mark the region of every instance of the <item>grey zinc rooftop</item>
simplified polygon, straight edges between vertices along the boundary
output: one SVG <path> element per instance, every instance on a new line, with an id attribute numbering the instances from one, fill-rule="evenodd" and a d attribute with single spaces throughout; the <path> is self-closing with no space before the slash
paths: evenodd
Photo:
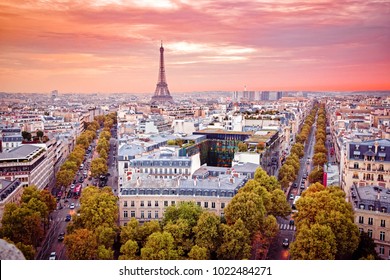
<path id="1" fill-rule="evenodd" d="M 254 173 L 256 170 L 260 165 L 252 163 L 246 162 L 248 163 L 240 164 L 240 163 L 233 166 L 232 169 L 239 173 Z"/>
<path id="2" fill-rule="evenodd" d="M 22 145 L 11 150 L 7 153 L 0 153 L 0 160 L 15 159 L 24 159 L 35 153 L 37 150 L 44 149 L 40 147 L 32 145 Z"/>
<path id="3" fill-rule="evenodd" d="M 134 156 L 140 154 L 141 154 L 146 151 L 145 150 L 141 145 L 131 144 L 126 144 L 122 146 L 121 146 L 118 151 L 118 155 L 119 157 L 122 156 L 122 157 L 127 155 L 128 156 Z"/>
<path id="4" fill-rule="evenodd" d="M 182 178 L 180 179 L 158 179 L 150 177 L 135 179 L 126 183 L 120 190 L 120 195 L 166 195 L 209 196 L 234 196 L 240 188 L 246 183 L 246 177 L 233 178 L 229 175 L 221 175 L 217 178 L 209 178 L 201 180 L 187 179 Z"/>
<path id="5" fill-rule="evenodd" d="M 366 186 L 362 187 L 358 187 L 354 189 L 357 189 L 358 197 L 359 197 L 361 201 L 368 200 L 373 201 L 378 200 L 382 202 L 385 202 L 390 203 L 390 193 L 385 193 L 390 190 L 383 187 L 371 186 Z"/>

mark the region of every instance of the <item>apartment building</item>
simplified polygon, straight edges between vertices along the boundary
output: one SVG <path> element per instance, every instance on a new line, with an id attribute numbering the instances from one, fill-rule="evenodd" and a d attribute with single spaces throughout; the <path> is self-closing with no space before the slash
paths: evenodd
<path id="1" fill-rule="evenodd" d="M 221 175 L 217 177 L 209 177 L 205 179 L 187 179 L 178 177 L 177 179 L 162 179 L 144 176 L 133 179 L 121 188 L 119 192 L 119 210 L 120 216 L 119 221 L 121 226 L 126 225 L 131 218 L 135 218 L 141 222 L 162 219 L 166 208 L 169 206 L 176 205 L 182 202 L 193 202 L 205 209 L 214 213 L 219 216 L 223 216 L 225 208 L 237 191 L 246 183 L 247 177 L 233 177 L 230 175 Z"/>
<path id="2" fill-rule="evenodd" d="M 379 139 L 374 141 L 350 142 L 346 143 L 345 150 L 342 150 L 340 167 L 341 171 L 341 185 L 347 196 L 350 192 L 350 186 L 352 185 L 360 187 L 375 185 L 379 186 L 385 189 L 390 189 L 390 139 Z"/>
<path id="3" fill-rule="evenodd" d="M 53 171 L 52 155 L 48 156 L 48 153 L 44 147 L 31 144 L 27 144 L 15 148 L 7 153 L 0 153 L 0 179 L 12 181 L 16 179 L 20 181 L 21 186 L 34 185 L 39 189 L 45 188 L 53 179 L 54 174 Z"/>
<path id="4" fill-rule="evenodd" d="M 21 128 L 19 127 L 3 127 L 0 129 L 1 141 L 1 150 L 4 151 L 8 151 L 12 149 L 21 145 L 23 139 L 21 135 Z"/>
<path id="5" fill-rule="evenodd" d="M 137 158 L 133 159 L 129 161 L 129 167 L 124 179 L 128 181 L 141 174 L 146 174 L 151 177 L 163 179 L 172 179 L 181 176 L 190 177 L 200 166 L 200 158 L 198 153 L 191 156 L 178 156 L 178 150 L 174 147 L 161 147 L 159 151 Z"/>
<path id="6" fill-rule="evenodd" d="M 21 185 L 19 180 L 18 179 L 10 180 L 0 179 L 0 223 L 1 221 L 3 216 L 4 210 L 4 208 L 7 203 L 16 202 L 20 199 L 21 196 L 23 191 L 23 187 Z"/>
<path id="7" fill-rule="evenodd" d="M 353 201 L 355 216 L 355 222 L 358 226 L 360 231 L 366 232 L 374 241 L 376 245 L 376 250 L 381 257 L 385 259 L 390 259 L 390 189 L 386 189 L 378 186 L 366 186 L 362 187 L 352 186 L 350 197 Z"/>

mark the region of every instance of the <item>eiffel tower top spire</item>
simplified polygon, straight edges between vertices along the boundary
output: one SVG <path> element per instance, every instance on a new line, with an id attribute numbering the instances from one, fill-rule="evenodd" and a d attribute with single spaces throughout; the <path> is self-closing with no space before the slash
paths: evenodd
<path id="1" fill-rule="evenodd" d="M 155 92 L 151 100 L 152 103 L 168 102 L 172 103 L 174 101 L 173 100 L 170 94 L 166 80 L 165 72 L 164 57 L 164 50 L 163 43 L 161 40 L 160 55 L 160 63 L 158 79 L 158 83 L 157 83 Z"/>

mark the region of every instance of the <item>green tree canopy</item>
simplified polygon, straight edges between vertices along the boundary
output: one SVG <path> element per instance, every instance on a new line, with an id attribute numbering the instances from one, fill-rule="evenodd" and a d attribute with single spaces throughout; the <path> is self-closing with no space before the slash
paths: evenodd
<path id="1" fill-rule="evenodd" d="M 187 220 L 180 218 L 174 222 L 170 221 L 164 226 L 164 231 L 170 233 L 172 236 L 174 240 L 174 247 L 177 251 L 178 256 L 183 257 L 185 257 L 189 252 L 194 244 L 193 235 L 192 230 L 189 224 L 188 220 Z"/>
<path id="2" fill-rule="evenodd" d="M 119 259 L 122 260 L 135 260 L 139 258 L 139 252 L 138 254 L 139 249 L 137 241 L 131 240 L 130 239 L 126 241 L 126 243 L 121 246 L 120 250 L 121 256 L 119 256 Z"/>
<path id="3" fill-rule="evenodd" d="M 336 250 L 334 253 L 334 258 L 339 259 L 349 259 L 358 246 L 359 240 L 359 232 L 357 227 L 354 223 L 354 218 L 352 206 L 345 201 L 345 194 L 339 187 L 330 187 L 326 188 L 322 187 L 318 183 L 309 187 L 307 191 L 303 193 L 296 205 L 298 211 L 295 215 L 295 219 L 298 233 L 301 229 L 305 227 L 309 230 L 315 225 L 317 224 L 329 227 L 334 236 L 336 245 Z M 298 234 L 296 240 L 299 241 L 298 236 L 301 236 Z"/>
<path id="4" fill-rule="evenodd" d="M 273 176 L 270 176 L 260 167 L 256 169 L 254 176 L 254 180 L 256 181 L 269 192 L 271 192 L 276 189 L 280 189 L 281 186 L 280 185 L 277 179 Z"/>
<path id="5" fill-rule="evenodd" d="M 217 253 L 218 259 L 237 260 L 244 259 L 248 259 L 250 256 L 250 252 L 251 248 L 250 243 L 250 234 L 244 223 L 240 218 L 232 225 L 220 224 L 220 230 L 222 235 L 221 238 L 221 246 L 218 248 Z"/>
<path id="6" fill-rule="evenodd" d="M 31 133 L 26 131 L 22 131 L 22 138 L 28 141 L 31 141 L 32 137 Z"/>
<path id="7" fill-rule="evenodd" d="M 193 202 L 184 202 L 177 205 L 171 206 L 167 208 L 164 214 L 163 223 L 164 225 L 168 223 L 170 221 L 174 223 L 180 218 L 188 221 L 188 224 L 191 228 L 196 225 L 199 217 L 202 212 L 202 208 Z"/>
<path id="8" fill-rule="evenodd" d="M 231 225 L 235 224 L 238 220 L 242 221 L 251 234 L 255 233 L 256 231 L 260 229 L 260 225 L 263 223 L 265 212 L 265 208 L 263 204 L 262 198 L 258 195 L 254 193 L 250 192 L 238 192 L 233 198 L 226 208 L 225 211 L 225 216 L 228 224 Z"/>
<path id="9" fill-rule="evenodd" d="M 270 215 L 277 216 L 285 218 L 291 213 L 291 208 L 289 203 L 287 202 L 286 197 L 283 191 L 279 189 L 275 189 L 271 194 L 271 201 L 267 210 L 267 213 Z"/>
<path id="10" fill-rule="evenodd" d="M 334 260 L 337 250 L 336 239 L 332 230 L 328 225 L 315 224 L 310 228 L 305 225 L 297 232 L 296 240 L 291 244 L 290 249 L 290 254 L 292 259 L 299 260 Z"/>
<path id="11" fill-rule="evenodd" d="M 360 241 L 358 246 L 356 250 L 353 252 L 352 259 L 356 260 L 363 259 L 372 259 L 379 260 L 380 258 L 377 253 L 375 249 L 376 245 L 374 241 L 366 232 L 362 231 L 361 233 L 360 231 Z"/>
<path id="12" fill-rule="evenodd" d="M 73 179 L 75 175 L 75 171 L 68 169 L 63 169 L 59 171 L 56 176 L 56 186 L 58 187 L 65 186 L 65 187 L 70 185 L 73 181 Z"/>
<path id="13" fill-rule="evenodd" d="M 219 218 L 213 213 L 207 212 L 203 212 L 198 219 L 197 224 L 194 228 L 195 236 L 195 244 L 202 248 L 207 249 L 207 254 L 214 255 L 220 243 L 220 235 L 219 228 L 221 223 Z"/>
<path id="14" fill-rule="evenodd" d="M 118 214 L 117 198 L 112 192 L 111 188 L 107 187 L 100 189 L 93 186 L 89 186 L 83 190 L 80 200 L 81 206 L 79 210 L 79 214 L 80 224 L 84 228 L 94 231 L 100 226 L 106 226 L 111 228 L 116 229 L 116 222 Z"/>
<path id="15" fill-rule="evenodd" d="M 244 152 L 248 151 L 248 147 L 246 143 L 242 142 L 239 142 L 238 145 L 238 151 L 240 152 Z"/>
<path id="16" fill-rule="evenodd" d="M 318 153 L 314 154 L 312 159 L 313 161 L 313 165 L 315 166 L 319 165 L 317 166 L 323 166 L 327 161 L 327 155 L 324 153 Z"/>
<path id="17" fill-rule="evenodd" d="M 314 168 L 311 172 L 308 177 L 309 182 L 311 183 L 315 183 L 319 182 L 322 183 L 323 181 L 323 168 L 321 167 L 317 167 L 319 168 Z"/>
<path id="18" fill-rule="evenodd" d="M 146 260 L 177 260 L 179 257 L 174 245 L 174 239 L 170 233 L 166 232 L 155 232 L 149 236 L 145 245 L 141 250 L 141 259 Z"/>
<path id="19" fill-rule="evenodd" d="M 91 176 L 96 178 L 100 176 L 100 175 L 104 175 L 107 174 L 108 170 L 108 168 L 106 160 L 103 158 L 96 158 L 91 161 L 90 171 L 91 169 Z"/>
<path id="20" fill-rule="evenodd" d="M 304 148 L 303 144 L 299 143 L 295 143 L 292 147 L 291 149 L 291 153 L 294 154 L 295 154 L 300 158 L 302 158 L 304 155 Z"/>
<path id="21" fill-rule="evenodd" d="M 75 175 L 76 173 L 79 168 L 76 162 L 70 161 L 71 160 L 67 160 L 62 164 L 61 169 L 62 170 L 71 170 Z"/>
<path id="22" fill-rule="evenodd" d="M 198 246 L 199 245 L 194 245 L 191 249 L 191 250 L 188 255 L 189 259 L 192 260 L 208 260 L 208 251 L 206 248 Z"/>

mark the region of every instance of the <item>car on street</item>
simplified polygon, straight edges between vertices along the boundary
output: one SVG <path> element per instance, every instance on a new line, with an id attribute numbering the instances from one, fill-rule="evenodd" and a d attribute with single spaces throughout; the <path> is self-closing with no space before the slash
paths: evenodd
<path id="1" fill-rule="evenodd" d="M 283 247 L 288 247 L 289 245 L 289 239 L 288 238 L 284 238 L 282 244 Z"/>
<path id="2" fill-rule="evenodd" d="M 50 260 L 56 260 L 56 252 L 51 252 L 49 259 Z"/>
<path id="3" fill-rule="evenodd" d="M 290 200 L 294 200 L 294 196 L 295 198 L 294 194 L 290 194 L 289 198 Z"/>
<path id="4" fill-rule="evenodd" d="M 65 221 L 69 222 L 67 221 L 71 221 L 71 215 L 69 214 L 67 214 L 65 220 Z"/>
<path id="5" fill-rule="evenodd" d="M 58 241 L 60 241 L 60 242 L 64 240 L 65 232 L 61 232 L 58 237 Z"/>
<path id="6" fill-rule="evenodd" d="M 71 203 L 69 208 L 72 209 L 76 208 L 75 207 L 75 203 Z"/>
<path id="7" fill-rule="evenodd" d="M 293 188 L 297 188 L 297 183 L 293 183 L 292 186 Z"/>
<path id="8" fill-rule="evenodd" d="M 289 226 L 290 225 L 294 226 L 294 220 L 292 218 L 289 222 Z"/>

